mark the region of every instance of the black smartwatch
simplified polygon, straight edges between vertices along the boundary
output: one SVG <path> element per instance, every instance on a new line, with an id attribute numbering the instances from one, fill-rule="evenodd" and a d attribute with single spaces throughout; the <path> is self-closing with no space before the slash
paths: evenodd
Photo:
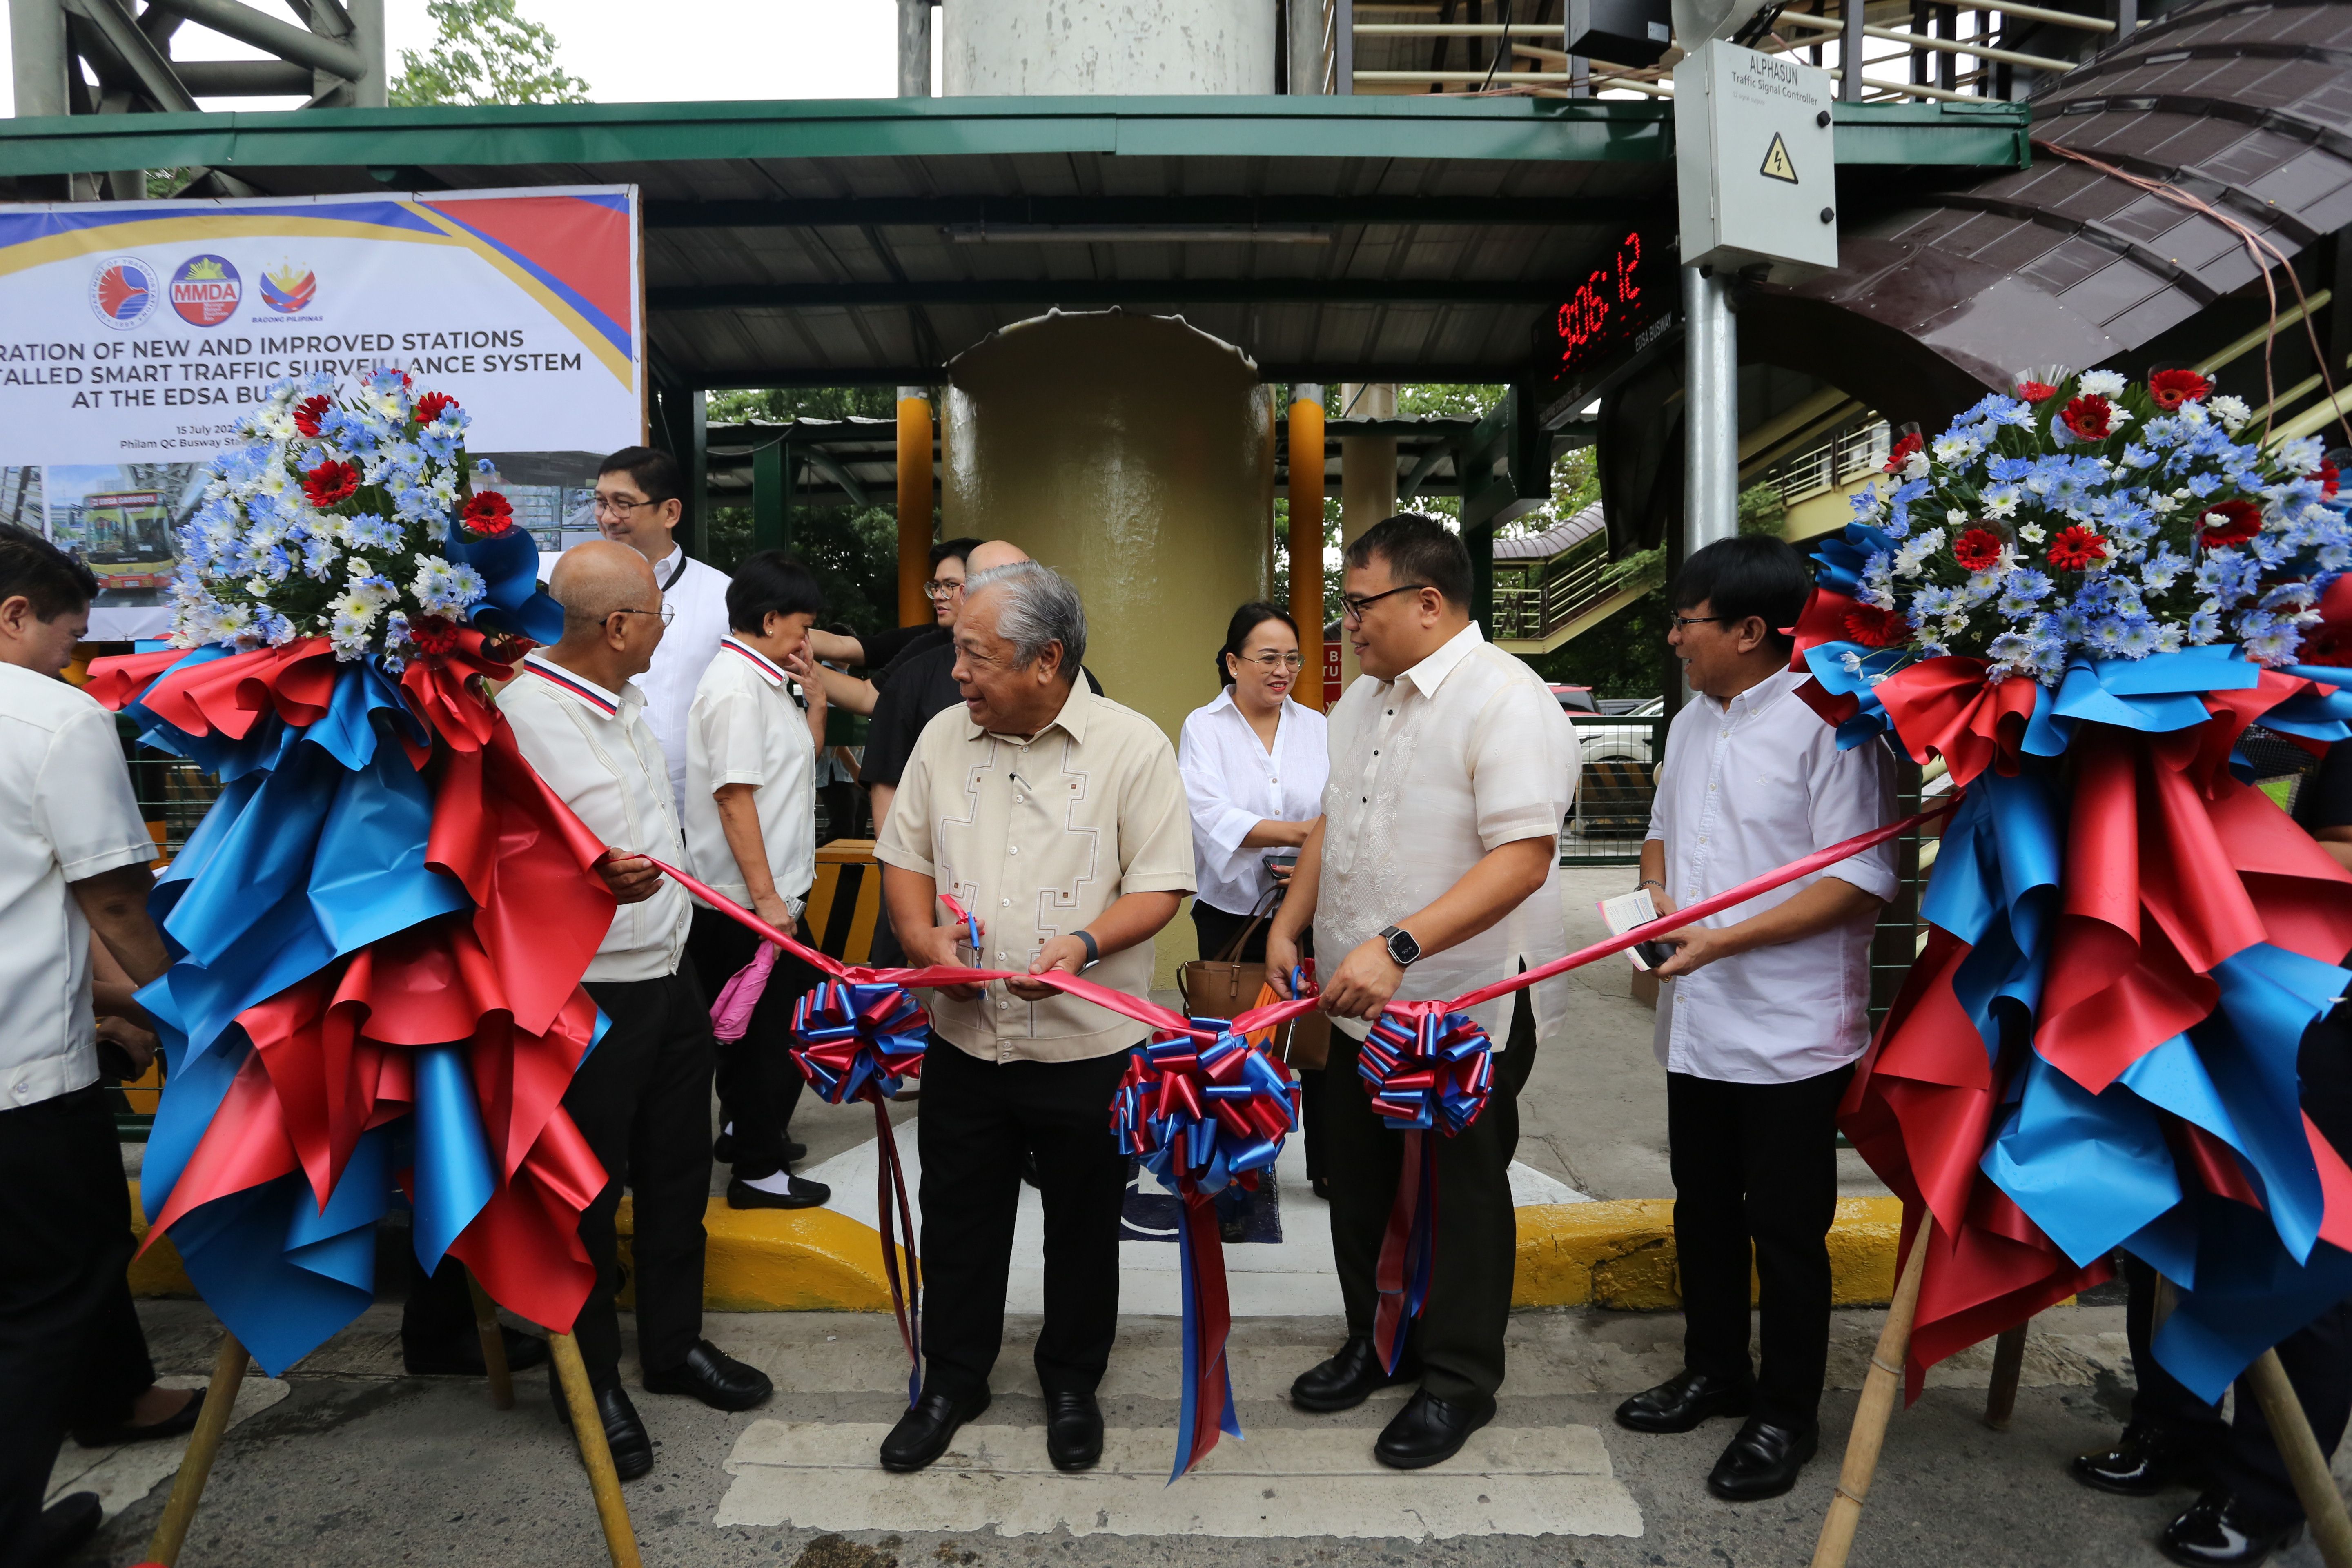
<path id="1" fill-rule="evenodd" d="M 1092 966 L 1100 960 L 1097 942 L 1088 931 L 1082 930 L 1074 934 L 1084 943 L 1087 958 L 1080 971 Z"/>
<path id="2" fill-rule="evenodd" d="M 1401 967 L 1409 967 L 1422 956 L 1422 949 L 1416 940 L 1407 931 L 1393 924 L 1384 928 L 1378 933 L 1392 960 Z"/>

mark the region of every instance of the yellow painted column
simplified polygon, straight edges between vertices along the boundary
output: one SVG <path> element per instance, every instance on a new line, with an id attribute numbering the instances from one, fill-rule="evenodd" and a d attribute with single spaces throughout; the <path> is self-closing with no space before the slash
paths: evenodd
<path id="1" fill-rule="evenodd" d="M 1305 661 L 1304 678 L 1292 693 L 1297 700 L 1318 710 L 1324 708 L 1324 584 L 1323 531 L 1325 487 L 1325 414 L 1322 385 L 1298 383 L 1293 386 L 1288 416 L 1288 559 L 1291 614 L 1298 627 Z"/>
<path id="2" fill-rule="evenodd" d="M 930 572 L 929 554 L 932 542 L 933 447 L 933 414 L 927 387 L 899 387 L 897 406 L 897 453 L 898 532 L 898 625 L 925 625 L 932 615 L 922 587 Z"/>
<path id="3" fill-rule="evenodd" d="M 1343 547 L 1397 510 L 1397 440 L 1393 436 L 1344 435 L 1341 438 L 1341 531 Z M 1397 387 L 1392 384 L 1342 384 L 1340 404 L 1342 418 L 1389 419 L 1396 415 Z M 1362 673 L 1352 650 L 1348 646 L 1342 629 L 1342 690 Z"/>

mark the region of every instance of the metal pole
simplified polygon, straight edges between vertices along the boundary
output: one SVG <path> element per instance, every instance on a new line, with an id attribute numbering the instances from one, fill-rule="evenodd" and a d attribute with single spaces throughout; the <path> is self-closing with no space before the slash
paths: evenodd
<path id="1" fill-rule="evenodd" d="M 929 551 L 932 542 L 933 442 L 933 414 L 927 387 L 903 386 L 897 390 L 897 486 L 898 558 L 898 625 L 925 625 L 932 616 L 922 587 L 929 571 Z"/>
<path id="2" fill-rule="evenodd" d="M 786 516 L 789 505 L 786 485 L 787 450 L 781 437 L 757 447 L 753 454 L 753 511 L 752 543 L 755 550 L 781 549 L 787 546 L 789 527 Z"/>
<path id="3" fill-rule="evenodd" d="M 1322 94 L 1325 90 L 1322 65 L 1324 55 L 1324 16 L 1321 0 L 1290 0 L 1286 16 L 1288 73 L 1286 90 L 1294 95 Z"/>
<path id="4" fill-rule="evenodd" d="M 1864 61 L 1865 15 L 1864 0 L 1841 0 L 1842 13 L 1840 98 L 1851 101 L 1861 101 L 1864 94 L 1863 65 Z"/>
<path id="5" fill-rule="evenodd" d="M 359 108 L 382 108 L 387 105 L 388 86 L 383 0 L 343 0 L 353 26 L 349 41 L 361 58 L 365 74 L 352 82 L 352 106 Z"/>
<path id="6" fill-rule="evenodd" d="M 1738 531 L 1738 357 L 1736 322 L 1727 295 L 1731 279 L 1712 268 L 1683 268 L 1686 322 L 1685 410 L 1686 476 L 1685 556 L 1717 541 L 1734 537 Z"/>
<path id="7" fill-rule="evenodd" d="M 10 29 L 13 57 L 14 115 L 18 118 L 68 115 L 68 76 L 70 61 L 66 17 L 61 0 L 10 0 Z"/>
<path id="8" fill-rule="evenodd" d="M 903 98 L 924 98 L 931 96 L 931 0 L 898 0 L 898 96 Z"/>
<path id="9" fill-rule="evenodd" d="M 1306 667 L 1293 697 L 1318 710 L 1325 708 L 1325 614 L 1323 551 L 1326 439 L 1323 385 L 1313 384 L 1295 384 L 1288 410 L 1288 549 L 1290 612 L 1298 628 Z"/>
<path id="10" fill-rule="evenodd" d="M 1332 67 L 1329 90 L 1337 94 L 1354 94 L 1354 36 L 1353 0 L 1330 0 L 1332 32 L 1330 40 Z"/>

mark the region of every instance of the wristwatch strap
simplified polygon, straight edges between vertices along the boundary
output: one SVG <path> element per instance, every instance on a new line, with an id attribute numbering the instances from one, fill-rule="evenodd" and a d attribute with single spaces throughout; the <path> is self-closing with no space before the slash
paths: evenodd
<path id="1" fill-rule="evenodd" d="M 1081 970 L 1092 966 L 1099 961 L 1099 952 L 1097 942 L 1089 931 L 1082 930 L 1074 934 L 1085 944 L 1087 957 Z"/>

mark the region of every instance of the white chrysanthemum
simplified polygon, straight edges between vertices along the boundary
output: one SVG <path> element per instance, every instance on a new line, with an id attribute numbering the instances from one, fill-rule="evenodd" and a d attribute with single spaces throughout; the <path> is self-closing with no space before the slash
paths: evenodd
<path id="1" fill-rule="evenodd" d="M 1903 578 L 1916 577 L 1921 574 L 1926 560 L 1942 549 L 1946 542 L 1945 531 L 1940 529 L 1933 529 L 1905 542 L 1895 555 L 1893 571 L 1895 576 Z"/>
<path id="2" fill-rule="evenodd" d="M 2180 503 L 2171 496 L 2158 494 L 2149 496 L 2147 503 L 2149 510 L 2158 517 L 2168 515 L 2178 510 Z"/>
<path id="3" fill-rule="evenodd" d="M 2037 544 L 2043 542 L 2046 537 L 2046 531 L 2041 524 L 2033 522 L 2027 522 L 2019 526 L 2017 530 L 2018 538 L 2029 543 Z"/>
<path id="4" fill-rule="evenodd" d="M 2226 430 L 2233 434 L 2252 417 L 2252 410 L 2243 400 L 2233 396 L 2220 396 L 2210 399 L 2212 415 L 2221 421 Z M 2197 406 L 2190 404 L 2184 408 Z"/>
<path id="5" fill-rule="evenodd" d="M 2110 371 L 2094 371 L 2084 374 L 2078 384 L 2078 391 L 2084 395 L 2113 398 L 2120 396 L 2126 386 L 2125 379 L 2120 374 Z"/>

